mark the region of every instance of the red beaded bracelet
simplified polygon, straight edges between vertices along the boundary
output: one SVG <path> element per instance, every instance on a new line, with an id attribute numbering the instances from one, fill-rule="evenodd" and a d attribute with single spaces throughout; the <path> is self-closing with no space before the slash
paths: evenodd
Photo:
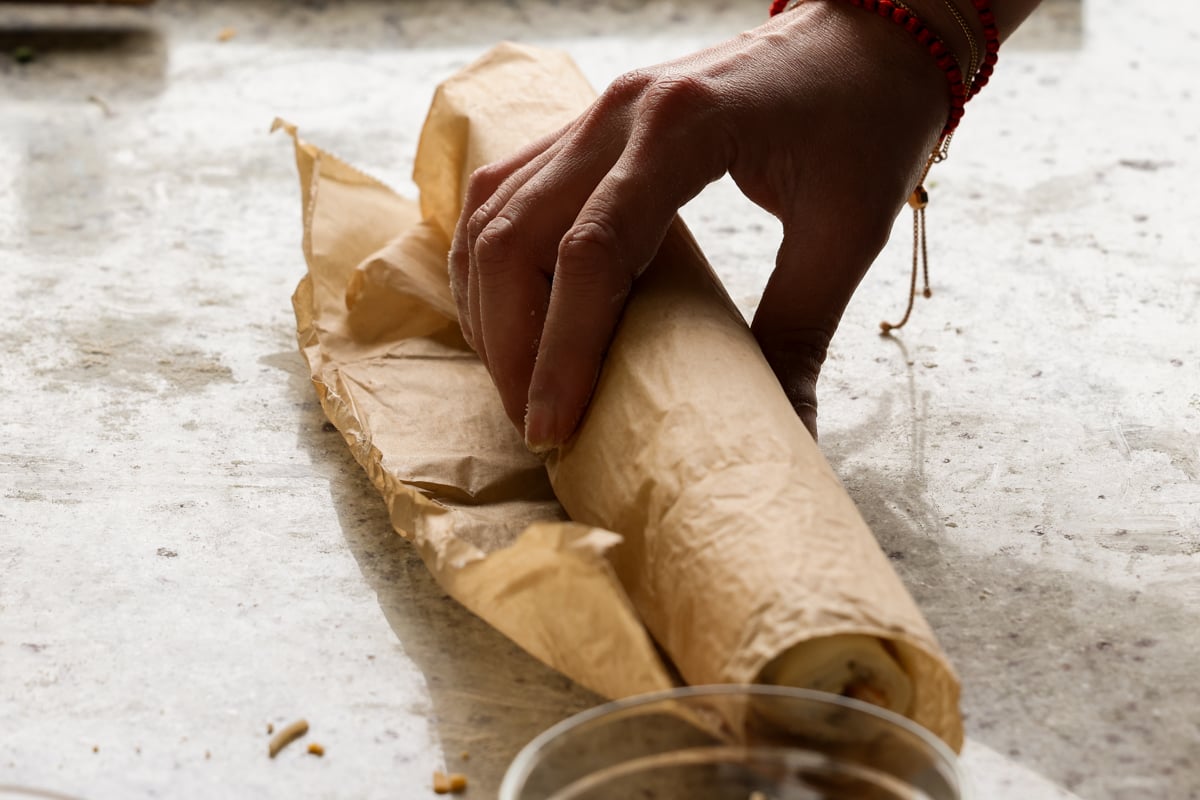
<path id="1" fill-rule="evenodd" d="M 991 9 L 990 0 L 972 0 L 972 4 L 978 13 L 979 18 L 983 26 L 985 40 L 983 61 L 978 74 L 972 85 L 968 99 L 978 93 L 988 81 L 994 70 L 998 57 L 998 51 L 1000 46 L 999 33 L 994 14 Z"/>

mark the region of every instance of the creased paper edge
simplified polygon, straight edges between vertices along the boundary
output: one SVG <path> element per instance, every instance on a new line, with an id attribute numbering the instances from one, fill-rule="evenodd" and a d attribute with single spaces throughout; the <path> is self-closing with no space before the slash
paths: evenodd
<path id="1" fill-rule="evenodd" d="M 338 391 L 337 369 L 325 358 L 313 309 L 314 298 L 311 274 L 303 276 L 291 298 L 297 321 L 297 340 L 325 414 L 343 435 L 353 455 L 386 500 L 393 528 L 416 546 L 425 564 L 446 592 L 539 660 L 605 697 L 619 697 L 661 690 L 674 685 L 604 552 L 621 540 L 618 534 L 572 523 L 536 523 L 523 531 L 509 548 L 487 554 L 430 524 L 450 512 L 417 490 L 394 479 L 382 465 L 382 453 L 371 443 L 350 400 Z M 606 609 L 614 615 L 605 626 L 609 634 L 623 641 L 618 646 L 635 654 L 642 667 L 633 674 L 595 676 L 594 671 L 576 667 L 579 654 L 561 652 L 553 643 L 571 639 L 552 632 L 564 623 L 556 612 L 580 588 L 572 583 L 589 579 L 614 601 Z M 271 131 L 284 130 L 291 137 L 301 181 L 304 221 L 303 253 L 310 268 L 313 262 L 311 223 L 324 171 L 331 168 L 358 183 L 395 192 L 378 180 L 300 138 L 297 127 L 277 117 Z M 574 579 L 550 584 L 557 601 L 545 592 L 547 581 L 538 582 L 541 596 L 531 590 L 530 574 L 544 566 L 547 553 L 557 553 L 557 576 Z M 414 516 L 423 525 L 397 519 L 396 508 L 405 504 L 428 513 L 426 518 Z M 512 624 L 514 615 L 527 623 L 531 618 L 544 623 L 539 629 Z M 514 607 L 524 608 L 525 614 L 512 614 Z M 598 639 L 596 647 L 615 646 Z"/>

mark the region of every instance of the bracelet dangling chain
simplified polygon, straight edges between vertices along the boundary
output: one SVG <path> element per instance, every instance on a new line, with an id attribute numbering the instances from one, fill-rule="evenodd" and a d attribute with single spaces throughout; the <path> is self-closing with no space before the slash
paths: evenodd
<path id="1" fill-rule="evenodd" d="M 880 329 L 885 334 L 903 327 L 910 318 L 915 301 L 918 270 L 923 274 L 923 297 L 932 297 L 929 278 L 925 213 L 930 198 L 924 184 L 933 165 L 947 159 L 953 135 L 963 115 L 966 102 L 975 96 L 988 81 L 996 64 L 999 47 L 998 29 L 988 0 L 970 0 L 983 26 L 985 42 L 982 51 L 971 27 L 953 0 L 942 0 L 966 39 L 969 53 L 965 70 L 942 40 L 926 26 L 917 13 L 900 0 L 841 0 L 890 20 L 908 32 L 934 57 L 936 65 L 947 75 L 950 105 L 946 123 L 935 147 L 926 161 L 919 180 L 907 202 L 913 211 L 913 238 L 912 267 L 907 308 L 899 323 L 880 322 Z M 807 0 L 774 0 L 771 7 L 772 16 L 799 6 Z"/>

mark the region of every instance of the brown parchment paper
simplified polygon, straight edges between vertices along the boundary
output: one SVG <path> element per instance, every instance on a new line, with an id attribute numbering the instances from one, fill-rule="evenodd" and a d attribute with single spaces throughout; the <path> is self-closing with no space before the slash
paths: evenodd
<path id="1" fill-rule="evenodd" d="M 298 137 L 295 127 L 276 121 L 293 136 L 302 192 L 307 273 L 293 296 L 299 342 L 323 407 L 383 496 L 395 529 L 411 540 L 446 591 L 539 659 L 603 695 L 617 697 L 670 687 L 672 672 L 654 645 L 655 640 L 687 683 L 774 681 L 839 691 L 861 677 L 865 688 L 958 748 L 963 743 L 957 681 L 927 625 L 840 484 L 786 400 L 746 325 L 681 222 L 677 221 L 631 298 L 578 436 L 544 463 L 529 453 L 508 421 L 484 367 L 462 341 L 448 284 L 445 259 L 471 171 L 572 120 L 594 95 L 574 64 L 562 54 L 508 44 L 497 47 L 439 87 L 421 135 L 414 172 L 421 193 L 419 205 Z"/>

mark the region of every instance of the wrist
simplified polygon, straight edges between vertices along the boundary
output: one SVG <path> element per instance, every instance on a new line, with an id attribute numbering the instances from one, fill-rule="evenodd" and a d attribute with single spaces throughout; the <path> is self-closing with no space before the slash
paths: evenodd
<path id="1" fill-rule="evenodd" d="M 972 82 L 981 67 L 985 52 L 985 35 L 984 26 L 970 0 L 893 0 L 895 5 L 912 13 L 922 20 L 927 28 L 943 41 L 958 64 L 965 80 Z M 775 0 L 771 10 L 772 15 L 785 11 L 791 11 L 806 4 L 808 0 Z"/>
<path id="2" fill-rule="evenodd" d="M 840 67 L 853 75 L 853 82 L 864 88 L 866 94 L 874 96 L 885 94 L 896 102 L 888 104 L 893 114 L 904 117 L 906 125 L 918 124 L 928 132 L 928 153 L 938 141 L 952 109 L 945 75 L 927 49 L 909 32 L 873 11 L 855 7 L 844 0 L 806 0 L 781 18 L 790 17 L 793 24 L 802 29 L 821 31 Z"/>
<path id="3" fill-rule="evenodd" d="M 923 58 L 927 65 L 933 63 L 943 74 L 942 86 L 948 85 L 949 108 L 942 139 L 955 129 L 963 113 L 965 101 L 985 83 L 995 61 L 994 42 L 987 41 L 988 30 L 995 34 L 995 28 L 986 28 L 976 9 L 982 1 L 986 9 L 989 0 L 824 0 L 776 0 L 771 9 L 772 15 L 799 18 L 822 15 L 817 9 L 837 17 L 838 6 L 862 17 L 876 16 L 893 25 L 892 39 L 897 35 L 915 40 L 920 48 L 909 47 L 909 53 L 923 49 L 926 53 Z M 871 57 L 862 59 L 894 73 L 898 67 L 896 54 L 881 53 L 868 41 L 862 41 L 860 53 Z M 879 26 L 869 24 L 861 29 L 864 34 Z M 961 11 L 960 4 L 968 6 L 969 16 Z M 914 73 L 908 73 L 915 79 L 920 77 Z"/>

